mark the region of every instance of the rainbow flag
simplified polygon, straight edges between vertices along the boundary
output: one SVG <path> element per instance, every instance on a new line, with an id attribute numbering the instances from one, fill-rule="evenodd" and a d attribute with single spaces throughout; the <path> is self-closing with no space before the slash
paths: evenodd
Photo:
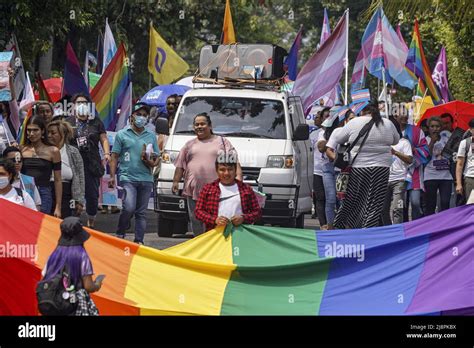
<path id="1" fill-rule="evenodd" d="M 426 89 L 425 84 L 424 84 L 422 79 L 420 78 L 418 78 L 418 82 L 416 90 L 416 95 L 422 97 L 425 95 Z"/>
<path id="2" fill-rule="evenodd" d="M 432 74 L 426 59 L 423 48 L 421 38 L 419 31 L 418 21 L 415 19 L 414 29 L 413 34 L 412 42 L 411 42 L 407 58 L 405 65 L 410 75 L 415 79 L 420 78 L 425 82 L 434 101 L 437 103 L 441 102 L 441 98 L 436 86 L 432 79 Z"/>
<path id="3" fill-rule="evenodd" d="M 106 129 L 109 130 L 114 130 L 117 122 L 117 110 L 120 106 L 127 90 L 130 80 L 128 65 L 128 60 L 124 44 L 122 42 L 111 62 L 107 66 L 105 71 L 97 84 L 91 92 L 91 97 L 95 105 L 100 118 L 103 122 Z"/>
<path id="4" fill-rule="evenodd" d="M 27 115 L 24 119 L 19 131 L 19 133 L 17 137 L 18 143 L 19 145 L 23 145 L 25 144 L 26 136 L 26 126 L 28 122 L 32 115 L 31 108 Z"/>
<path id="5" fill-rule="evenodd" d="M 472 262 L 474 255 L 472 229 L 474 222 L 474 205 L 466 205 L 405 224 L 366 229 L 321 231 L 246 225 L 239 227 L 226 238 L 222 228 L 209 231 L 189 241 L 164 250 L 159 250 L 137 244 L 86 228 L 92 236 L 85 244 L 96 274 L 107 275 L 100 291 L 92 295 L 101 315 L 392 315 L 441 314 L 446 311 L 463 310 L 474 307 Z M 56 246 L 60 235 L 59 219 L 19 206 L 5 200 L 0 200 L 0 249 L 1 257 L 0 278 L 0 315 L 37 315 L 35 288 L 48 258 Z"/>

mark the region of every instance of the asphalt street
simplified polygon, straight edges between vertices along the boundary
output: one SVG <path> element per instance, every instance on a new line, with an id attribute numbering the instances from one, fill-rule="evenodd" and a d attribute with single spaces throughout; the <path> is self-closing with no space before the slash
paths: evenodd
<path id="1" fill-rule="evenodd" d="M 193 234 L 189 232 L 184 235 L 175 235 L 171 238 L 167 238 L 159 237 L 157 233 L 158 227 L 157 222 L 158 218 L 158 214 L 151 210 L 147 210 L 147 227 L 144 241 L 145 245 L 159 249 L 164 249 L 187 241 L 193 238 Z M 100 212 L 97 214 L 95 230 L 111 234 L 115 234 L 118 223 L 120 213 L 116 213 L 114 214 L 109 211 L 106 215 Z M 316 219 L 311 219 L 311 215 L 305 215 L 305 229 L 319 229 L 319 221 Z M 134 220 L 132 220 L 132 224 L 130 229 L 126 235 L 126 239 L 133 241 L 134 237 Z"/>

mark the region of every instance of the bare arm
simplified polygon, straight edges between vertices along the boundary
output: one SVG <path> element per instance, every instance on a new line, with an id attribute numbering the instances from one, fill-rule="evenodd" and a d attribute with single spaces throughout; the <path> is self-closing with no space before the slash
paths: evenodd
<path id="1" fill-rule="evenodd" d="M 404 162 L 408 164 L 411 164 L 413 161 L 413 157 L 402 153 L 394 150 L 392 148 L 392 154 L 396 156 L 402 160 Z"/>
<path id="2" fill-rule="evenodd" d="M 336 158 L 336 154 L 334 150 L 332 148 L 326 147 L 326 155 L 331 162 L 334 162 Z"/>
<path id="3" fill-rule="evenodd" d="M 456 191 L 458 194 L 462 194 L 463 191 L 462 186 L 462 173 L 464 166 L 464 165 L 466 158 L 464 157 L 459 157 L 458 155 L 457 159 L 456 168 Z"/>
<path id="4" fill-rule="evenodd" d="M 110 172 L 109 187 L 115 187 L 115 178 L 118 160 L 119 158 L 119 154 L 114 152 L 112 152 L 112 153 L 109 164 Z"/>
<path id="5" fill-rule="evenodd" d="M 100 290 L 102 283 L 98 283 L 92 280 L 92 275 L 89 275 L 82 277 L 83 286 L 85 290 L 89 293 L 92 293 L 97 291 Z"/>
<path id="6" fill-rule="evenodd" d="M 183 176 L 184 172 L 184 169 L 182 168 L 177 167 L 175 170 L 174 176 L 173 179 L 172 191 L 175 193 L 177 193 L 179 188 L 179 182 Z"/>
<path id="7" fill-rule="evenodd" d="M 327 142 L 326 140 L 320 140 L 317 144 L 318 149 L 321 153 L 325 153 L 327 148 L 326 146 Z"/>
<path id="8" fill-rule="evenodd" d="M 110 148 L 107 135 L 106 133 L 101 133 L 100 136 L 100 142 L 104 151 L 104 156 L 107 162 L 111 161 L 110 160 Z"/>
<path id="9" fill-rule="evenodd" d="M 62 193 L 62 185 L 61 170 L 54 170 L 54 184 L 55 190 L 56 204 L 54 212 L 54 216 L 60 218 L 61 216 Z M 52 151 L 53 159 L 53 164 L 56 163 L 61 163 L 61 156 L 59 151 L 55 146 Z"/>

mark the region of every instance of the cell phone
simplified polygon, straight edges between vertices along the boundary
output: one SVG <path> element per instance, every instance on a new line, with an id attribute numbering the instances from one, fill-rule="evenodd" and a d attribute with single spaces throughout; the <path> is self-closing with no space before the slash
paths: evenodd
<path id="1" fill-rule="evenodd" d="M 96 284 L 97 283 L 102 282 L 105 277 L 105 275 L 103 274 L 98 275 L 95 279 Z"/>

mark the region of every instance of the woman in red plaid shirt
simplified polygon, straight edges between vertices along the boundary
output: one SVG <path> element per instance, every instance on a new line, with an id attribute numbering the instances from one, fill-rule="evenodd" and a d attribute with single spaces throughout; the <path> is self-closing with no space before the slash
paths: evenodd
<path id="1" fill-rule="evenodd" d="M 252 224 L 259 220 L 261 216 L 261 209 L 258 203 L 257 198 L 252 188 L 248 185 L 236 179 L 236 161 L 232 161 L 232 154 L 227 153 L 222 156 L 218 156 L 215 163 L 218 179 L 211 183 L 205 185 L 201 191 L 196 205 L 195 214 L 196 218 L 204 223 L 206 227 L 206 231 L 213 229 L 217 226 L 224 226 L 231 222 L 234 226 L 238 226 L 243 223 Z"/>

